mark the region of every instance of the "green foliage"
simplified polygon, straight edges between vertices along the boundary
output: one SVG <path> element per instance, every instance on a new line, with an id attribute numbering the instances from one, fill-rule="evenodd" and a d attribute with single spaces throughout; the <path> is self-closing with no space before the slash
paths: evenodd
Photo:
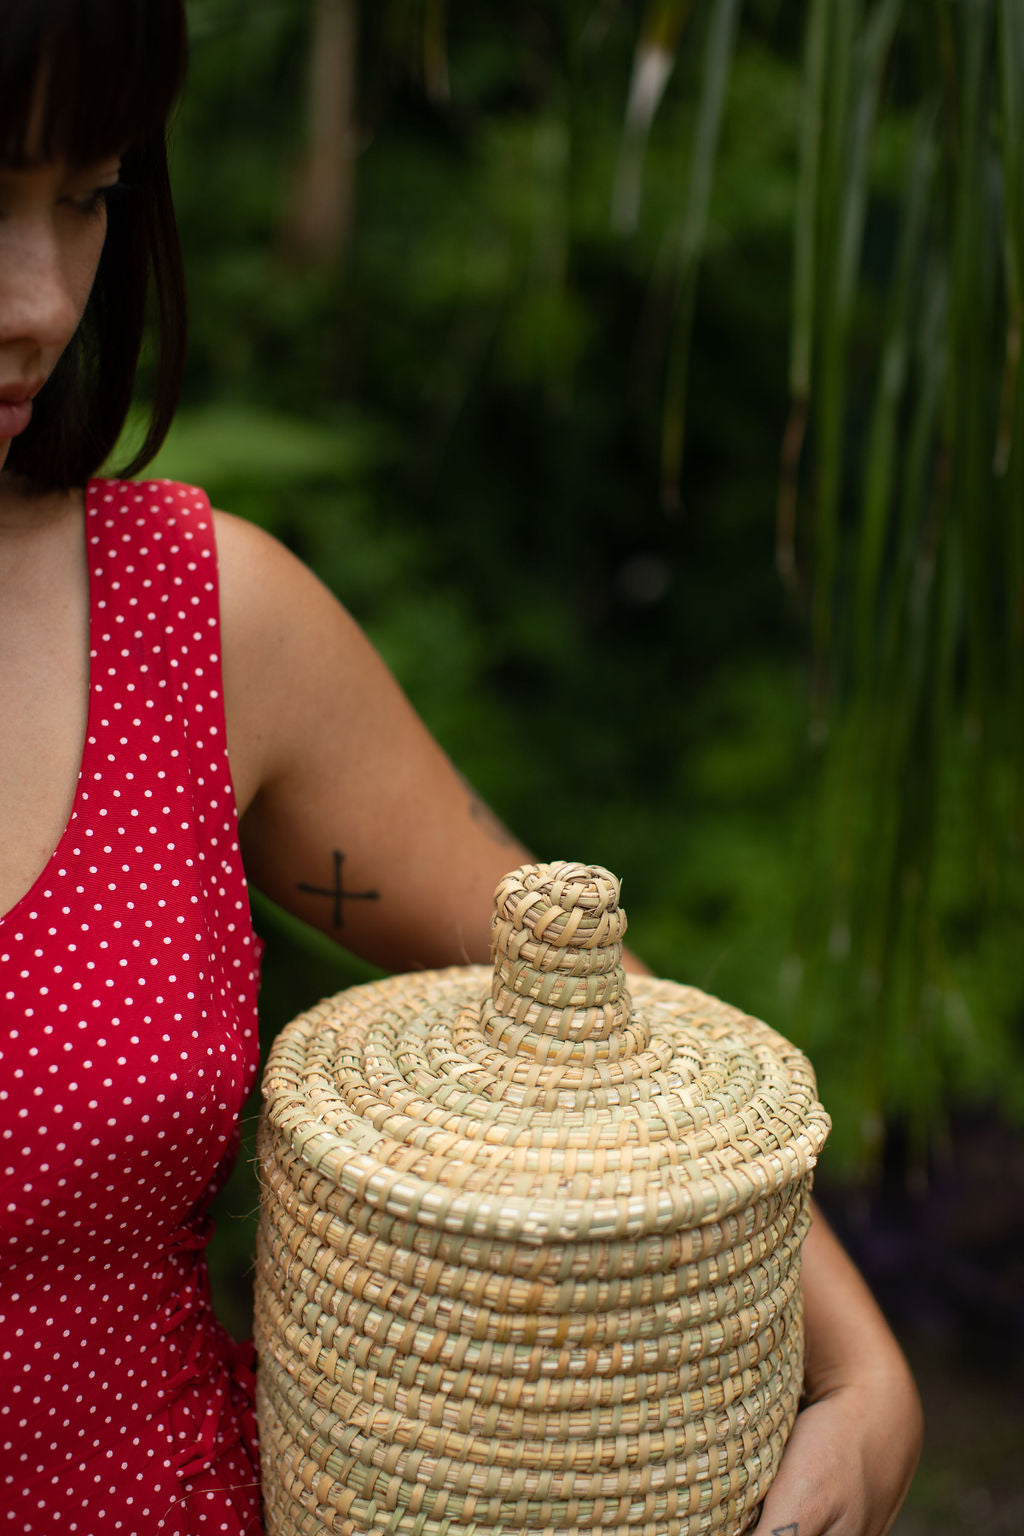
<path id="1" fill-rule="evenodd" d="M 891 1 L 675 5 L 448 6 L 390 3 L 362 8 L 356 231 L 340 271 L 303 271 L 281 241 L 301 145 L 309 7 L 294 0 L 195 0 L 193 83 L 179 122 L 175 170 L 196 315 L 185 412 L 157 468 L 207 484 L 215 501 L 267 525 L 307 559 L 361 619 L 459 765 L 539 855 L 598 859 L 623 874 L 635 945 L 660 970 L 717 991 L 776 1024 L 811 1050 L 836 1124 L 831 1157 L 847 1166 L 875 1157 L 886 1122 L 910 1122 L 922 1139 L 965 1103 L 983 1100 L 1024 1116 L 1020 970 L 1007 962 L 1019 927 L 1024 609 L 1019 361 L 1022 306 L 1021 86 L 1024 37 L 1013 2 L 946 0 L 934 13 Z M 350 972 L 292 959 L 296 937 L 270 925 L 268 1027 Z M 666 69 L 640 112 L 639 59 L 657 46 Z"/>
<path id="2" fill-rule="evenodd" d="M 846 1041 L 847 1079 L 862 1116 L 861 1146 L 876 1152 L 887 1120 L 903 1118 L 920 1150 L 946 1115 L 974 1097 L 993 1097 L 1013 1114 L 1021 1108 L 1020 989 L 1006 989 L 979 955 L 1009 951 L 1020 916 L 1019 720 L 1012 693 L 1019 664 L 1012 631 L 1021 602 L 1020 529 L 1024 511 L 1013 475 L 1023 447 L 1013 419 L 1018 365 L 1014 222 L 1020 194 L 1016 153 L 1005 150 L 1022 80 L 1016 10 L 989 4 L 944 6 L 937 30 L 918 33 L 899 5 L 877 0 L 855 25 L 852 8 L 811 7 L 807 72 L 822 152 L 805 139 L 795 243 L 801 257 L 794 313 L 792 392 L 786 568 L 795 576 L 792 509 L 800 501 L 814 519 L 802 561 L 815 655 L 812 754 L 817 803 L 809 870 L 794 930 L 794 951 L 807 964 L 802 1002 L 812 1048 Z M 880 94 L 886 66 L 906 129 L 873 164 L 870 120 L 889 105 Z M 805 484 L 795 489 L 800 435 L 807 420 L 814 436 Z M 872 219 L 892 226 L 883 264 L 872 246 Z"/>

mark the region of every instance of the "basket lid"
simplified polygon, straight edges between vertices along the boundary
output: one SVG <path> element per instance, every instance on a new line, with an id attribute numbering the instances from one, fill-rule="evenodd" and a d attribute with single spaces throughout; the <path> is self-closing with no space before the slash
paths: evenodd
<path id="1" fill-rule="evenodd" d="M 630 990 L 620 959 L 626 922 L 616 877 L 600 867 L 566 862 L 525 866 L 507 875 L 497 888 L 493 921 L 493 972 L 477 965 L 401 976 L 349 989 L 292 1022 L 275 1043 L 264 1079 L 267 1128 L 309 1167 L 364 1204 L 416 1225 L 530 1245 L 590 1239 L 609 1240 L 691 1227 L 736 1211 L 803 1178 L 813 1166 L 831 1123 L 817 1098 L 813 1071 L 803 1054 L 768 1026 L 691 987 L 634 976 Z"/>

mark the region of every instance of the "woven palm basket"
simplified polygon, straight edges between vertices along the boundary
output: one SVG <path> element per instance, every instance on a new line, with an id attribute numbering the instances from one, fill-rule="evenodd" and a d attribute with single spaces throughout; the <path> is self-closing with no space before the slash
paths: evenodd
<path id="1" fill-rule="evenodd" d="M 495 893 L 494 965 L 406 975 L 348 990 L 296 1019 L 275 1042 L 265 1073 L 260 1148 L 263 1193 L 256 1280 L 257 1399 L 269 1536 L 383 1532 L 414 1536 L 595 1531 L 671 1536 L 747 1530 L 773 1477 L 797 1409 L 803 1371 L 799 1255 L 809 1218 L 809 1174 L 830 1128 L 805 1057 L 769 1027 L 690 987 L 625 977 L 619 960 L 625 923 L 615 878 L 596 866 L 532 865 L 508 875 Z"/>

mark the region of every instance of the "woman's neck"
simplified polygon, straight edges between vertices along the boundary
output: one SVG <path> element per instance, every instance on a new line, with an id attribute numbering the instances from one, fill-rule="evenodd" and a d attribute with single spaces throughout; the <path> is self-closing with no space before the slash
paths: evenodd
<path id="1" fill-rule="evenodd" d="M 82 504 L 82 491 L 44 491 L 17 476 L 2 472 L 0 476 L 0 534 L 9 532 L 16 534 L 25 530 L 33 531 L 78 511 Z"/>

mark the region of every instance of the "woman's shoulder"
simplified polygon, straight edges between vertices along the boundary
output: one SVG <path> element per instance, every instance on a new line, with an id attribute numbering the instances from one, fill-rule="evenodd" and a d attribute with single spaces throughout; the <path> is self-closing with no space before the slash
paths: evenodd
<path id="1" fill-rule="evenodd" d="M 216 555 L 223 627 L 230 638 L 238 636 L 255 645 L 284 619 L 292 629 L 297 601 L 333 602 L 312 572 L 275 538 L 249 520 L 213 506 L 206 491 L 198 485 L 167 479 L 122 480 L 97 477 L 86 487 L 86 503 L 102 529 L 105 524 L 137 548 L 146 533 L 160 541 L 171 538 L 167 551 L 188 556 L 190 544 L 197 539 Z"/>
<path id="2" fill-rule="evenodd" d="M 246 590 L 256 582 L 266 598 L 290 595 L 295 584 L 301 586 L 318 584 L 314 574 L 274 536 L 255 523 L 234 513 L 215 507 L 211 511 L 222 581 L 225 586 Z"/>
<path id="3" fill-rule="evenodd" d="M 231 755 L 240 811 L 278 770 L 326 690 L 341 690 L 376 660 L 364 636 L 340 602 L 308 567 L 266 530 L 239 516 L 215 507 L 212 512 L 218 564 L 223 684 Z"/>
<path id="4" fill-rule="evenodd" d="M 236 514 L 217 508 L 212 510 L 219 574 L 221 614 L 225 651 L 232 646 L 248 668 L 269 682 L 278 677 L 286 688 L 296 665 L 310 660 L 331 634 L 333 643 L 356 628 L 337 598 L 297 556 L 266 530 Z"/>

